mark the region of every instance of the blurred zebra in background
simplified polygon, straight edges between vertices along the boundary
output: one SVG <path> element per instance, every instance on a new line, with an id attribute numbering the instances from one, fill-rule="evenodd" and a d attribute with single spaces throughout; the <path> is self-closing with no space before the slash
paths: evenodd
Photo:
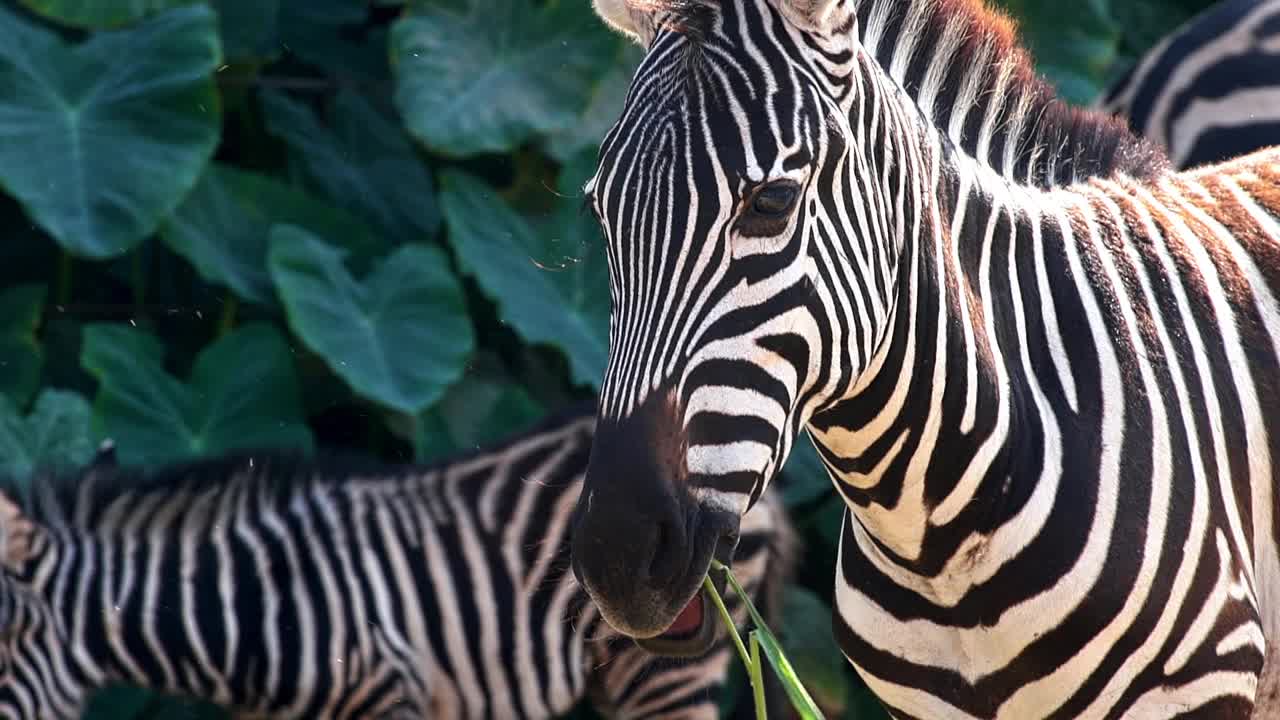
<path id="1" fill-rule="evenodd" d="M 1225 160 L 1280 143 L 1280 0 L 1226 0 L 1204 11 L 1153 47 L 1097 101 L 1098 108 L 1126 119 L 1132 129 L 1166 148 L 1176 167 L 1185 168 Z"/>
<path id="2" fill-rule="evenodd" d="M 100 458 L 71 478 L 36 478 L 23 509 L 4 498 L 0 520 L 0 718 L 76 718 L 91 691 L 114 681 L 209 700 L 246 716 L 281 718 L 548 718 L 567 712 L 585 695 L 605 714 L 622 718 L 713 718 L 731 657 L 723 631 L 710 651 L 683 658 L 655 656 L 607 628 L 568 570 L 567 533 L 594 435 L 593 407 L 556 417 L 500 446 L 435 466 L 358 467 L 333 460 L 310 461 L 278 454 L 247 454 L 163 468 L 147 477 Z M 780 502 L 769 499 L 744 524 L 735 571 L 758 600 L 782 588 L 790 537 Z M 675 639 L 704 650 L 716 640 L 717 624 L 709 611 L 672 630 Z M 736 597 L 729 606 L 742 619 Z"/>

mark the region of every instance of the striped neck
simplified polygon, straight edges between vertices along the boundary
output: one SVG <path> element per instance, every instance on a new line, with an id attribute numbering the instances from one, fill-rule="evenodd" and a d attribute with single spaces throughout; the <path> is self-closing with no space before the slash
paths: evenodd
<path id="1" fill-rule="evenodd" d="M 1066 366 L 1061 326 L 1084 321 L 1075 308 L 1055 308 L 1048 289 L 1066 282 L 1068 246 L 1077 241 L 1066 218 L 1047 211 L 1062 192 L 1030 188 L 973 159 L 913 107 L 880 112 L 885 137 L 898 140 L 871 143 L 885 149 L 884 164 L 902 170 L 901 203 L 884 225 L 901 228 L 902 244 L 883 338 L 849 391 L 810 419 L 809 428 L 858 522 L 855 530 L 868 553 L 901 570 L 927 578 L 957 574 L 955 563 L 1026 500 L 1048 465 L 1026 437 L 1055 433 L 1057 429 L 1030 425 L 1047 392 L 1073 406 L 1077 391 L 1068 368 L 1051 390 L 1042 387 L 1033 370 Z M 884 103 L 892 103 L 897 85 L 868 54 L 859 54 L 859 74 Z M 849 116 L 854 134 L 861 134 L 856 111 Z M 1045 297 L 1040 305 L 1024 300 L 1038 292 Z"/>

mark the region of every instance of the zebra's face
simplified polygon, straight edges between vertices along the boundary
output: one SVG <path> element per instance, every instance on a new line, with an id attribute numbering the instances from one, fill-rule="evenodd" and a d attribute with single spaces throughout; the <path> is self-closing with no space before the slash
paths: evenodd
<path id="1" fill-rule="evenodd" d="M 832 352 L 832 331 L 816 319 L 829 317 L 831 279 L 820 276 L 826 257 L 865 240 L 840 235 L 850 222 L 831 208 L 849 205 L 850 188 L 837 181 L 849 158 L 848 123 L 829 79 L 812 61 L 810 17 L 772 0 L 743 0 L 705 4 L 682 2 L 684 15 L 648 14 L 618 0 L 596 0 L 602 16 L 648 43 L 648 53 L 633 80 L 622 116 L 602 144 L 599 168 L 585 189 L 606 237 L 612 297 L 610 356 L 601 392 L 597 436 L 575 527 L 573 551 L 575 571 L 611 626 L 663 650 L 673 638 L 700 629 L 705 603 L 698 591 L 712 556 L 728 561 L 741 515 L 757 500 L 786 458 L 799 429 L 825 398 L 832 364 L 848 358 Z M 855 343 L 878 328 L 865 324 L 841 328 L 838 342 Z M 884 293 L 868 286 L 859 300 Z"/>
<path id="2" fill-rule="evenodd" d="M 50 718 L 72 720 L 80 715 L 85 699 L 82 687 L 69 675 L 64 653 L 68 641 L 58 618 L 44 602 L 22 584 L 5 574 L 0 574 L 0 719 Z"/>

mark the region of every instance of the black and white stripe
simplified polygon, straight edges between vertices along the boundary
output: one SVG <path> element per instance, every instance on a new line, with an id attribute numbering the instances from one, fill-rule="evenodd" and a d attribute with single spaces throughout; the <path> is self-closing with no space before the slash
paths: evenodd
<path id="1" fill-rule="evenodd" d="M 243 716 L 283 718 L 549 718 L 564 713 L 586 694 L 611 718 L 714 718 L 731 655 L 724 639 L 702 658 L 678 659 L 653 656 L 605 626 L 568 571 L 566 537 L 594 433 L 594 418 L 586 408 L 557 418 L 498 447 L 431 467 L 351 465 L 336 459 L 309 461 L 272 454 L 249 454 L 164 468 L 146 477 L 99 461 L 54 493 L 38 494 L 24 512 L 5 501 L 0 609 L 0 718 L 75 718 L 88 693 L 108 682 L 123 682 L 214 701 Z M 752 513 L 737 571 L 750 588 L 779 587 L 788 529 L 779 503 Z"/>
<path id="2" fill-rule="evenodd" d="M 1132 129 L 1166 148 L 1175 165 L 1183 168 L 1221 161 L 1280 143 L 1280 0 L 1223 0 L 1195 17 L 1151 49 L 1097 101 L 1100 109 L 1127 119 Z"/>
<path id="3" fill-rule="evenodd" d="M 836 634 L 848 657 L 895 716 L 904 718 L 1179 717 L 1246 718 L 1252 711 L 1265 658 L 1280 655 L 1280 517 L 1274 461 L 1280 446 L 1280 149 L 1182 175 L 1117 121 L 1060 103 L 1016 43 L 1011 23 L 974 0 L 595 0 L 601 16 L 649 47 L 620 119 L 602 146 L 599 171 L 586 188 L 606 236 L 614 301 L 610 357 L 600 407 L 601 437 L 591 461 L 573 545 L 575 567 L 609 624 L 640 637 L 661 628 L 687 598 L 715 536 L 698 522 L 745 510 L 769 483 L 802 427 L 810 433 L 848 506 L 836 583 Z M 663 524 L 693 518 L 682 536 L 637 553 L 633 510 L 654 497 L 671 497 Z M 674 551 L 694 567 L 676 583 L 620 582 Z M 655 461 L 622 465 L 598 448 L 624 447 L 627 436 L 663 439 Z"/>

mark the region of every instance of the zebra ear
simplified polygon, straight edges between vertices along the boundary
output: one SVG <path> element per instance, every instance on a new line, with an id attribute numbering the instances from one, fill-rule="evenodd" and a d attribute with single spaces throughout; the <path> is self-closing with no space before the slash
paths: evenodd
<path id="1" fill-rule="evenodd" d="M 648 13 L 638 8 L 635 0 L 593 0 L 592 4 L 598 16 L 607 24 L 628 36 L 634 41 L 643 46 L 648 46 L 654 35 L 653 26 Z"/>
<path id="2" fill-rule="evenodd" d="M 779 0 L 778 4 L 780 11 L 799 27 L 805 30 L 819 32 L 829 32 L 847 26 L 855 14 L 855 8 L 852 0 Z"/>
<path id="3" fill-rule="evenodd" d="M 0 568 L 12 572 L 20 572 L 30 558 L 32 551 L 34 538 L 41 531 L 35 523 L 23 513 L 16 503 L 6 494 L 0 492 Z"/>

